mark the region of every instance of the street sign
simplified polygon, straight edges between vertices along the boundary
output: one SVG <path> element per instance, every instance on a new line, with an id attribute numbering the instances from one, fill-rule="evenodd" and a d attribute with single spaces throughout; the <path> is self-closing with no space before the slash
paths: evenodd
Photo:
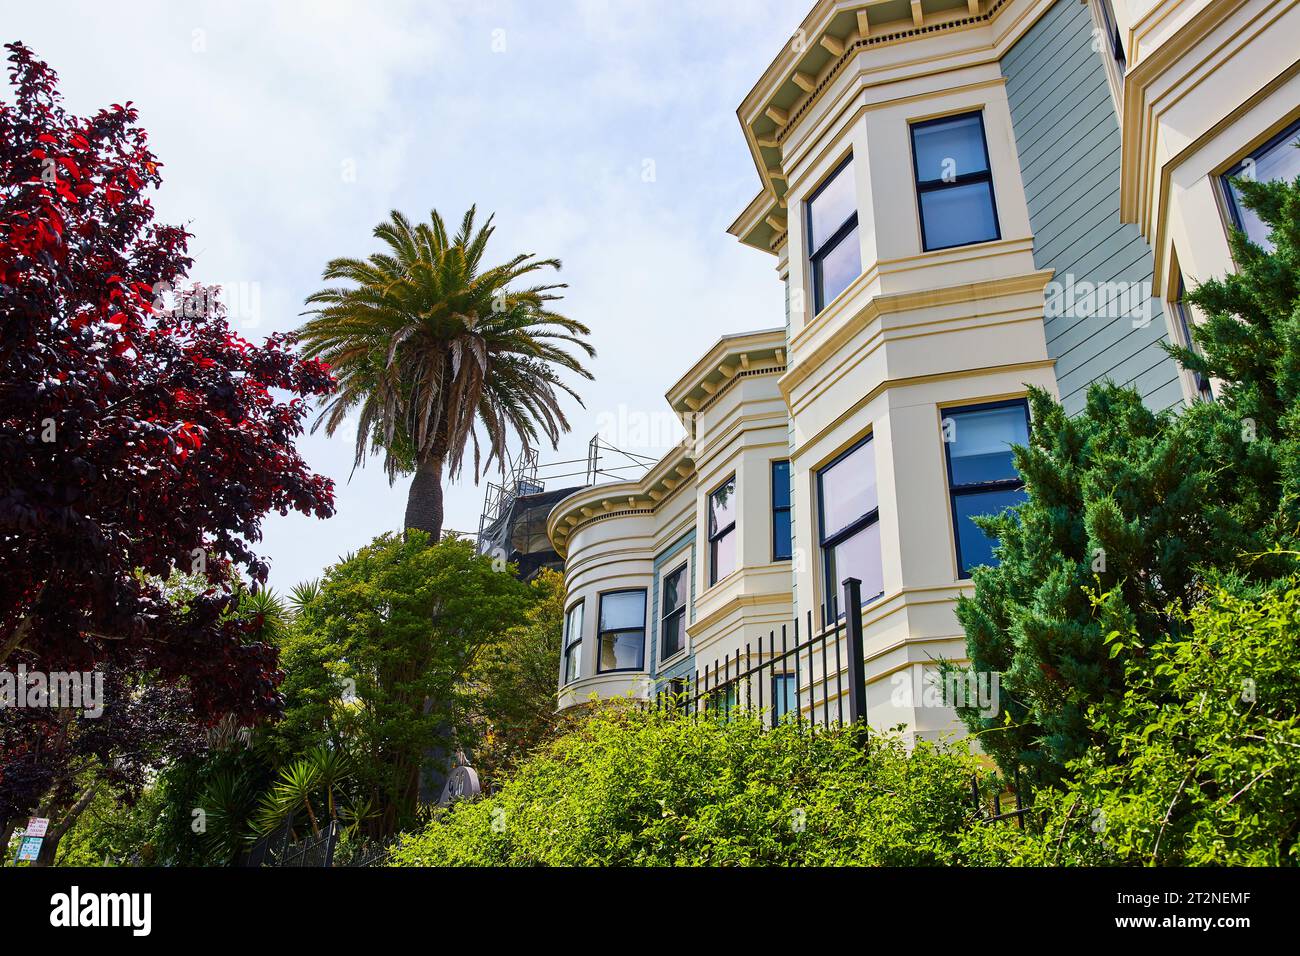
<path id="1" fill-rule="evenodd" d="M 18 852 L 17 860 L 22 861 L 37 861 L 43 841 L 43 837 L 38 837 L 24 836 L 21 841 Z"/>
<path id="2" fill-rule="evenodd" d="M 29 819 L 25 832 L 25 836 L 38 837 L 44 837 L 48 834 L 49 818 L 44 818 L 34 817 Z"/>

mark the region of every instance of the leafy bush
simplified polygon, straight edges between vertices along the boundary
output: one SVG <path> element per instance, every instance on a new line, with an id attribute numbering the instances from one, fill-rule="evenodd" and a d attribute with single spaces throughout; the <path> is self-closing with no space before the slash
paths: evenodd
<path id="1" fill-rule="evenodd" d="M 589 865 L 929 865 L 959 862 L 960 832 L 975 823 L 969 780 L 980 764 L 966 753 L 920 742 L 910 753 L 897 737 L 873 736 L 865 747 L 853 729 L 810 733 L 789 723 L 766 732 L 751 718 L 724 721 L 613 707 L 603 708 L 530 759 L 493 797 L 440 812 L 422 833 L 405 837 L 392 853 L 393 864 L 412 866 Z"/>
<path id="2" fill-rule="evenodd" d="M 1123 665 L 1126 689 L 1122 697 L 1093 707 L 1090 729 L 1104 741 L 1068 766 L 1068 785 L 1060 791 L 1044 791 L 1034 802 L 1043 813 L 1041 831 L 1023 839 L 1011 833 L 971 832 L 966 848 L 979 839 L 983 858 L 1014 865 L 1294 865 L 1300 861 L 1300 721 L 1300 581 L 1293 579 L 1287 587 L 1245 597 L 1220 588 L 1189 614 L 1187 634 L 1144 648 L 1130 629 L 1112 629 L 1107 639 L 1113 657 Z M 1115 615 L 1112 593 L 1097 598 L 1102 617 Z"/>

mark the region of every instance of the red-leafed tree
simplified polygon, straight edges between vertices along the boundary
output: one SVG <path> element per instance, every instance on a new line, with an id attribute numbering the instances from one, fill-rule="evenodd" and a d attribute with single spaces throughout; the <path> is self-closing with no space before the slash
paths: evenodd
<path id="1" fill-rule="evenodd" d="M 147 191 L 161 185 L 160 166 L 129 102 L 82 119 L 63 108 L 54 72 L 20 44 L 8 44 L 13 103 L 0 101 L 0 554 L 0 667 L 66 671 L 125 663 L 153 674 L 160 683 L 182 687 L 198 723 L 229 715 L 251 722 L 278 706 L 276 653 L 231 613 L 230 579 L 240 572 L 261 583 L 268 569 L 252 550 L 268 511 L 332 514 L 333 483 L 311 472 L 294 447 L 311 399 L 333 389 L 326 366 L 299 358 L 290 339 L 274 334 L 259 346 L 234 334 L 212 290 L 188 285 L 187 232 L 156 223 Z M 176 568 L 205 575 L 212 586 L 181 609 L 166 600 L 158 582 Z M 0 797 L 5 786 L 5 755 L 0 752 Z"/>

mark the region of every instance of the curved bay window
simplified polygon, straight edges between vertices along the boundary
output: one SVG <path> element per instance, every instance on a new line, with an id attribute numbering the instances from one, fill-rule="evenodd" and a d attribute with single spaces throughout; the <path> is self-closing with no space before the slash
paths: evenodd
<path id="1" fill-rule="evenodd" d="M 851 576 L 860 579 L 864 603 L 883 594 L 883 583 L 878 500 L 873 439 L 868 437 L 830 463 L 818 473 L 818 499 L 823 573 L 823 591 L 828 617 L 832 609 L 840 606 L 840 583 Z"/>
<path id="2" fill-rule="evenodd" d="M 1015 468 L 1011 446 L 1029 444 L 1028 405 L 1023 399 L 1006 401 L 946 410 L 943 419 L 943 431 L 957 549 L 958 577 L 967 579 L 975 566 L 996 564 L 992 549 L 997 542 L 976 526 L 973 519 L 978 516 L 995 514 L 1024 500 L 1023 482 Z"/>
<path id="3" fill-rule="evenodd" d="M 584 601 L 579 601 L 568 610 L 565 617 L 563 683 L 567 684 L 581 677 L 581 657 L 583 629 Z"/>
<path id="4" fill-rule="evenodd" d="M 600 597 L 597 642 L 597 673 L 628 670 L 642 670 L 644 666 L 646 589 L 629 589 L 604 593 Z"/>

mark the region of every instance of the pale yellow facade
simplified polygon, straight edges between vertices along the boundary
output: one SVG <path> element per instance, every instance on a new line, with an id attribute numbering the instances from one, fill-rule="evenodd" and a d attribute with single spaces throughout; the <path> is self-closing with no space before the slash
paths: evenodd
<path id="1" fill-rule="evenodd" d="M 721 339 L 666 394 L 690 436 L 640 481 L 589 487 L 560 503 L 550 517 L 551 539 L 566 559 L 569 601 L 586 603 L 581 674 L 561 676 L 560 707 L 611 696 L 648 697 L 677 663 L 697 668 L 756 647 L 761 638 L 797 621 L 819 628 L 832 622 L 824 604 L 839 582 L 827 582 L 818 474 L 866 438 L 873 446 L 883 592 L 862 609 L 868 712 L 873 727 L 907 726 L 907 734 L 935 738 L 958 731 L 953 711 L 900 697 L 895 688 L 916 682 L 941 659 L 963 661 L 966 644 L 953 608 L 972 583 L 961 572 L 945 444 L 945 411 L 1023 397 L 1032 386 L 1057 394 L 1057 373 L 1044 328 L 1044 293 L 1054 270 L 1040 267 L 1002 59 L 1054 5 L 1053 0 L 923 0 L 856 3 L 819 1 L 737 111 L 763 187 L 729 231 L 747 244 L 772 254 L 787 296 L 788 327 Z M 1120 217 L 1138 226 L 1152 249 L 1156 295 L 1174 299 L 1173 269 L 1198 280 L 1231 269 L 1220 174 L 1300 114 L 1300 3 L 1262 0 L 1114 0 L 1113 13 L 1128 59 L 1122 66 L 1098 49 L 1122 138 Z M 997 236 L 926 251 L 911 131 L 917 123 L 965 114 L 981 117 Z M 860 273 L 818 309 L 810 251 L 808 202 L 850 156 Z M 598 673 L 596 604 L 603 592 L 627 587 L 647 591 L 643 669 Z M 692 581 L 687 645 L 669 661 L 655 655 L 663 579 L 684 561 Z M 709 494 L 735 476 L 737 570 L 713 582 L 708 568 Z M 773 560 L 773 461 L 789 460 L 794 533 L 791 560 Z M 693 543 L 671 561 L 659 557 L 693 533 Z M 1087 0 L 1099 35 L 1109 11 Z M 803 706 L 817 699 L 815 688 L 800 687 Z M 1184 374 L 1187 399 L 1196 397 L 1195 384 Z"/>

